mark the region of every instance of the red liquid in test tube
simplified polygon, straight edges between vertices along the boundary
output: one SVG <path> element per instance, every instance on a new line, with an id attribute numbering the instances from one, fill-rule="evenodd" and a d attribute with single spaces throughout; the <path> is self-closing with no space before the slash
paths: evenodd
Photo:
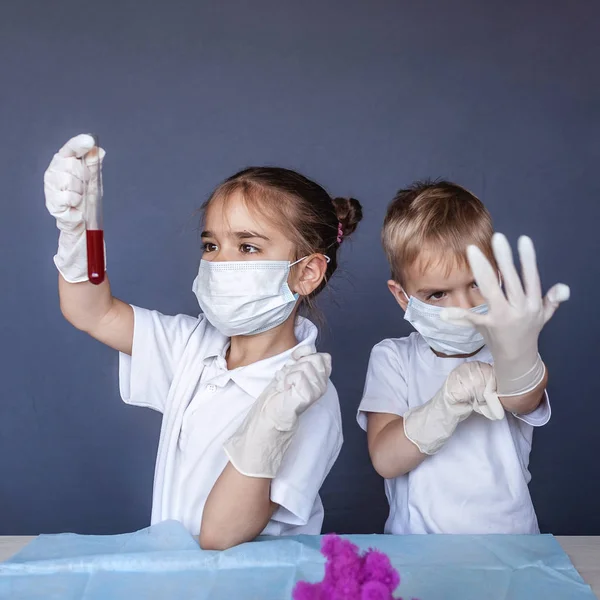
<path id="1" fill-rule="evenodd" d="M 104 248 L 104 233 L 102 229 L 97 230 L 86 230 L 88 274 L 90 282 L 97 285 L 103 282 L 105 275 Z"/>
<path id="2" fill-rule="evenodd" d="M 86 164 L 89 170 L 89 178 L 86 184 L 85 211 L 86 239 L 87 248 L 88 278 L 91 283 L 97 285 L 103 282 L 105 278 L 105 265 L 103 219 L 102 203 L 103 199 L 102 176 L 102 167 L 99 154 L 99 143 L 98 136 L 94 136 L 96 157 L 86 157 Z"/>

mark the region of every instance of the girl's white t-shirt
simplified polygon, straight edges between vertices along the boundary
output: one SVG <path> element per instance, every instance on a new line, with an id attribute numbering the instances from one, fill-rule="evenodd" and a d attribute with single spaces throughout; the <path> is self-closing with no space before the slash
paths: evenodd
<path id="1" fill-rule="evenodd" d="M 251 406 L 279 370 L 289 360 L 294 349 L 247 366 L 228 371 L 225 356 L 230 340 L 218 332 L 202 315 L 197 318 L 184 315 L 168 316 L 133 306 L 135 323 L 132 356 L 120 354 L 120 390 L 123 401 L 129 404 L 151 408 L 163 414 L 154 480 L 152 523 L 170 519 L 180 520 L 194 536 L 199 534 L 204 505 L 211 489 L 228 462 L 223 445 L 241 423 Z M 336 390 L 330 382 L 324 396 L 300 416 L 298 427 L 278 473 L 271 485 L 271 500 L 280 506 L 262 533 L 270 535 L 320 534 L 324 513 L 319 490 L 339 454 L 343 440 L 340 409 Z M 309 320 L 298 317 L 295 330 L 298 346 L 309 345 L 314 352 L 317 329 Z"/>

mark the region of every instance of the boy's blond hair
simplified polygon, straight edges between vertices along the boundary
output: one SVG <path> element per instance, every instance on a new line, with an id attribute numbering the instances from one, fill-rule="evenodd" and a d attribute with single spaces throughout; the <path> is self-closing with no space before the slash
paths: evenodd
<path id="1" fill-rule="evenodd" d="M 448 271 L 457 264 L 467 265 L 466 251 L 468 244 L 475 244 L 493 261 L 491 242 L 493 231 L 491 216 L 481 201 L 473 194 L 459 185 L 446 181 L 417 181 L 408 188 L 399 190 L 387 210 L 382 233 L 382 243 L 391 268 L 391 278 L 402 286 L 404 271 L 414 264 L 424 249 L 429 252 L 429 261 L 447 261 Z M 421 266 L 427 269 L 427 263 Z"/>

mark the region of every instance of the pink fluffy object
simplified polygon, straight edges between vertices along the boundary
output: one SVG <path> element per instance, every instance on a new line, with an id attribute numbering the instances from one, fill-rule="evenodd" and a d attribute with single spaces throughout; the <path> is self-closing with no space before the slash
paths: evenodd
<path id="1" fill-rule="evenodd" d="M 343 539 L 334 534 L 323 536 L 321 550 L 326 559 L 325 574 L 323 581 L 319 583 L 298 582 L 293 591 L 293 600 L 394 600 L 393 593 L 400 581 L 397 571 L 393 568 L 387 555 L 371 548 L 361 556 L 358 548 L 348 540 Z"/>

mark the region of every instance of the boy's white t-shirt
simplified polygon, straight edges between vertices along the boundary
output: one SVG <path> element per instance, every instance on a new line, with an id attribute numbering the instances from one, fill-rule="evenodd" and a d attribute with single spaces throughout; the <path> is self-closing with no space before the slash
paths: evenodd
<path id="1" fill-rule="evenodd" d="M 120 388 L 122 399 L 129 404 L 151 408 L 163 414 L 154 480 L 152 524 L 168 519 L 180 520 L 194 536 L 199 534 L 204 505 L 211 489 L 229 461 L 222 446 L 239 426 L 254 402 L 279 370 L 289 360 L 294 349 L 247 366 L 228 371 L 225 356 L 229 343 L 202 315 L 196 319 L 186 315 L 168 316 L 133 306 L 135 324 L 132 356 L 120 354 Z M 268 535 L 320 534 L 324 514 L 318 491 L 339 454 L 343 440 L 340 409 L 336 391 L 330 381 L 324 396 L 300 415 L 298 427 L 278 473 L 271 485 L 271 500 L 280 505 L 263 532 Z M 298 317 L 295 330 L 298 346 L 307 345 L 314 351 L 317 329 L 310 321 Z"/>
<path id="2" fill-rule="evenodd" d="M 547 396 L 532 414 L 517 417 L 507 412 L 503 421 L 491 421 L 475 413 L 458 425 L 455 432 L 438 453 L 427 458 L 407 475 L 385 480 L 385 489 L 391 512 L 385 526 L 385 533 L 395 534 L 446 533 L 451 534 L 540 533 L 528 487 L 531 477 L 528 467 L 534 427 L 546 424 L 550 417 L 550 405 Z M 363 397 L 357 416 L 358 424 L 366 431 L 367 412 L 395 414 L 401 416 L 409 409 L 427 403 L 440 388 L 451 371 L 464 362 L 475 360 L 492 364 L 492 356 L 486 347 L 470 358 L 441 358 L 434 353 L 419 333 L 412 333 L 409 337 L 384 340 L 372 349 Z"/>

